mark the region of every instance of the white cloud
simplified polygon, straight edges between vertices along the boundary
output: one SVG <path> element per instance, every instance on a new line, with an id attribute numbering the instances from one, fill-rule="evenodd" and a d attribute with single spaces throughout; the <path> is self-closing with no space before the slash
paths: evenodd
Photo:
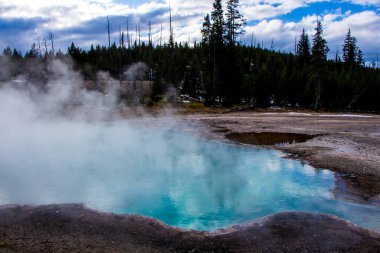
<path id="1" fill-rule="evenodd" d="M 253 26 L 247 28 L 247 36 L 251 38 L 253 33 L 254 37 L 254 44 L 264 44 L 264 47 L 269 48 L 271 45 L 273 40 L 275 50 L 283 49 L 288 51 L 292 51 L 294 46 L 294 38 L 298 35 L 299 31 L 297 24 L 292 22 L 287 23 L 281 20 L 277 19 L 271 20 L 264 20 Z"/>
<path id="2" fill-rule="evenodd" d="M 264 1 L 258 0 L 249 0 L 241 2 L 241 10 L 245 17 L 249 20 L 260 20 L 268 18 L 272 18 L 277 16 L 286 14 L 290 13 L 297 8 L 304 7 L 312 3 L 319 2 L 326 2 L 326 0 L 295 0 L 291 1 L 281 0 L 268 0 Z"/>
<path id="3" fill-rule="evenodd" d="M 111 0 L 84 0 L 80 1 L 72 0 L 61 1 L 39 0 L 35 1 L 15 0 L 0 0 L 0 5 L 2 9 L 0 17 L 5 18 L 36 18 L 34 17 L 48 18 L 50 21 L 44 24 L 45 27 L 50 27 L 50 29 L 61 29 L 71 27 L 90 20 L 108 15 L 141 15 L 162 8 L 167 8 L 171 4 L 173 16 L 177 16 L 182 17 L 199 15 L 200 19 L 206 13 L 211 11 L 213 0 L 206 1 L 202 0 L 183 1 L 177 0 L 153 1 L 142 4 L 136 7 L 132 7 L 127 4 L 123 4 L 117 3 Z M 295 0 L 291 1 L 279 0 L 247 0 L 241 2 L 241 10 L 247 19 L 252 20 L 261 20 L 265 18 L 272 18 L 279 15 L 289 13 L 293 10 L 311 3 L 323 1 L 324 0 Z"/>
<path id="4" fill-rule="evenodd" d="M 92 44 L 104 44 L 106 40 L 105 32 L 106 23 L 105 16 L 111 16 L 129 17 L 131 22 L 140 20 L 144 40 L 146 40 L 148 28 L 148 20 L 152 21 L 153 40 L 157 44 L 160 39 L 161 22 L 163 26 L 163 34 L 162 41 L 167 41 L 169 36 L 168 24 L 169 20 L 169 2 L 172 12 L 175 41 L 200 40 L 200 31 L 204 15 L 211 12 L 213 0 L 194 0 L 190 1 L 170 0 L 140 1 L 138 5 L 128 5 L 128 1 L 124 4 L 110 0 L 84 0 L 80 1 L 74 0 L 59 1 L 41 0 L 32 1 L 22 0 L 0 0 L 0 16 L 3 20 L 20 18 L 24 19 L 35 18 L 41 18 L 41 22 L 32 30 L 32 36 L 24 37 L 27 49 L 34 40 L 48 31 L 52 31 L 57 34 L 56 39 L 59 46 L 64 49 L 73 41 L 80 46 L 88 46 Z M 240 5 L 240 11 L 253 25 L 247 28 L 246 40 L 250 41 L 253 32 L 258 42 L 264 41 L 265 46 L 269 47 L 273 38 L 277 50 L 294 51 L 294 38 L 300 34 L 304 27 L 309 34 L 314 34 L 316 15 L 306 15 L 298 21 L 290 22 L 279 19 L 283 15 L 288 14 L 299 8 L 304 8 L 316 2 L 329 2 L 333 0 L 241 0 Z M 333 12 L 325 12 L 322 17 L 326 38 L 329 42 L 330 47 L 335 51 L 336 45 L 341 45 L 348 28 L 351 27 L 353 34 L 359 39 L 359 45 L 363 50 L 365 54 L 374 54 L 379 50 L 380 28 L 380 17 L 376 10 L 370 10 L 354 13 L 350 11 L 343 13 L 340 8 Z M 380 6 L 380 0 L 338 0 L 342 2 L 350 2 L 356 4 L 371 6 Z M 113 40 L 117 41 L 119 25 L 125 29 L 121 24 L 126 21 L 121 20 L 111 20 Z M 96 21 L 99 27 L 92 25 L 91 29 L 85 27 Z M 8 43 L 3 37 L 0 41 L 2 47 Z M 70 34 L 64 32 L 71 29 L 76 30 Z M 134 38 L 134 23 L 131 28 Z M 30 33 L 30 31 L 20 31 L 20 33 Z M 104 24 L 101 22 L 104 17 Z"/>
<path id="5" fill-rule="evenodd" d="M 345 2 L 350 2 L 355 4 L 369 6 L 376 6 L 380 7 L 380 0 L 349 0 Z"/>
<path id="6" fill-rule="evenodd" d="M 365 11 L 353 14 L 349 12 L 343 14 L 337 13 L 328 13 L 319 18 L 322 22 L 324 30 L 324 36 L 329 44 L 331 58 L 336 52 L 337 45 L 340 52 L 346 33 L 350 27 L 352 33 L 358 40 L 358 45 L 364 53 L 368 59 L 375 56 L 380 48 L 380 17 L 375 11 Z M 269 47 L 272 39 L 274 39 L 276 50 L 294 51 L 294 41 L 296 36 L 299 36 L 303 28 L 308 33 L 310 40 L 315 32 L 314 29 L 316 25 L 317 18 L 316 14 L 303 17 L 299 22 L 287 22 L 277 19 L 261 21 L 257 24 L 247 28 L 247 38 L 254 34 L 257 42 L 264 42 L 264 46 Z"/>
<path id="7" fill-rule="evenodd" d="M 103 0 L 90 1 L 90 0 L 77 1 L 73 0 L 59 1 L 46 1 L 42 0 L 38 1 L 8 0 L 0 0 L 0 4 L 5 10 L 0 15 L 3 18 L 22 18 L 27 19 L 39 17 L 42 18 L 47 18 L 51 21 L 42 25 L 52 29 L 56 29 L 72 27 L 81 22 L 87 21 L 105 14 L 105 10 L 118 7 L 114 5 L 109 1 Z M 124 9 L 128 10 L 127 5 Z"/>
<path id="8" fill-rule="evenodd" d="M 124 16 L 133 15 L 141 15 L 156 9 L 162 8 L 166 4 L 155 2 L 144 3 L 135 8 L 129 6 L 124 4 L 118 4 L 111 0 L 86 0 L 78 1 L 74 0 L 56 1 L 42 0 L 36 1 L 14 0 L 0 0 L 0 6 L 4 9 L 0 14 L 0 18 L 22 18 L 26 19 L 31 18 L 45 18 L 50 20 L 42 25 L 44 27 L 48 27 L 51 29 L 63 29 L 73 27 L 90 20 L 100 17 L 116 15 Z"/>
<path id="9" fill-rule="evenodd" d="M 380 16 L 373 11 L 364 11 L 362 12 L 344 16 L 338 19 L 329 20 L 325 22 L 326 28 L 326 39 L 329 40 L 331 45 L 337 45 L 342 46 L 344 38 L 349 28 L 351 29 L 353 36 L 357 37 L 358 41 L 358 45 L 362 50 L 365 54 L 367 58 L 370 57 L 375 57 L 376 53 L 380 50 L 379 46 L 380 44 Z"/>

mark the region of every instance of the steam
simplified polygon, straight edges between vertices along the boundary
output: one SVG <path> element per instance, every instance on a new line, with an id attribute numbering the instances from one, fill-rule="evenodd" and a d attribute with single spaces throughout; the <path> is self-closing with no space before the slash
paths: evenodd
<path id="1" fill-rule="evenodd" d="M 235 162 L 228 157 L 220 159 L 216 146 L 209 147 L 198 139 L 177 133 L 176 129 L 183 125 L 167 117 L 153 119 L 149 116 L 130 119 L 121 113 L 120 96 L 124 91 L 122 82 L 112 79 L 108 73 L 98 72 L 96 82 L 89 84 L 69 63 L 57 60 L 51 60 L 46 69 L 36 75 L 34 67 L 14 78 L 1 83 L 0 94 L 0 204 L 39 204 L 83 202 L 90 206 L 104 210 L 122 212 L 127 205 L 130 209 L 126 212 L 146 210 L 152 210 L 161 204 L 159 197 L 178 191 L 179 196 L 193 192 L 190 185 L 183 191 L 176 190 L 177 184 L 176 180 L 165 186 L 161 185 L 177 170 L 185 170 L 188 159 L 200 162 L 186 171 L 189 175 L 196 173 L 198 177 L 203 178 L 202 183 L 206 185 L 213 180 L 222 182 L 221 170 L 211 169 L 214 161 L 224 161 L 226 169 L 232 167 Z M 138 88 L 133 87 L 133 82 L 138 87 L 146 70 L 146 64 L 139 63 L 126 70 L 127 82 L 132 84 L 130 95 L 139 95 Z M 231 182 L 237 182 L 232 186 L 225 186 L 221 182 L 212 186 L 215 188 L 223 188 L 223 192 L 228 192 L 242 183 L 239 177 L 228 174 Z M 179 203 L 178 209 L 186 209 L 190 206 L 198 206 L 196 197 L 184 203 Z M 212 200 L 213 191 L 199 193 Z M 216 153 L 209 157 L 198 155 L 204 152 L 212 154 L 211 149 Z M 212 209 L 218 209 L 219 202 L 215 202 Z M 2 75 L 2 80 L 9 78 Z"/>
<path id="2" fill-rule="evenodd" d="M 123 81 L 124 87 L 122 92 L 127 99 L 133 104 L 138 104 L 143 101 L 143 98 L 148 95 L 150 95 L 151 89 L 151 82 L 144 81 L 148 70 L 148 66 L 144 63 L 141 62 L 131 65 L 124 74 L 127 81 Z M 148 88 L 146 87 L 148 84 Z"/>
<path id="3" fill-rule="evenodd" d="M 85 109 L 90 107 L 94 109 L 107 107 L 110 108 L 115 108 L 116 104 L 116 100 L 115 96 L 105 96 L 98 92 L 84 90 L 84 84 L 82 76 L 68 65 L 58 60 L 51 60 L 48 65 L 48 73 L 44 76 L 47 80 L 42 80 L 34 81 L 29 78 L 32 73 L 26 73 L 6 82 L 2 84 L 0 91 L 1 102 L 1 117 L 17 117 L 21 120 L 40 120 L 45 118 L 56 119 L 65 115 L 80 118 L 90 118 L 89 114 L 85 112 Z M 97 116 L 92 113 L 91 117 Z M 4 119 L 1 121 L 8 121 Z"/>
<path id="4" fill-rule="evenodd" d="M 126 76 L 128 81 L 133 81 L 131 82 L 138 80 L 143 80 L 146 74 L 146 72 L 148 69 L 147 65 L 145 63 L 141 62 L 137 63 L 136 63 L 129 67 L 127 71 L 125 73 Z"/>
<path id="5" fill-rule="evenodd" d="M 95 81 L 87 81 L 72 65 L 69 61 L 49 59 L 47 63 L 33 62 L 21 69 L 16 69 L 17 75 L 8 72 L 17 64 L 11 61 L 4 61 L 5 57 L 0 57 L 3 65 L 0 72 L 0 204 L 39 204 L 77 202 L 95 199 L 104 194 L 104 184 L 94 179 L 99 171 L 108 171 L 116 187 L 122 187 L 123 183 L 117 176 L 127 170 L 132 179 L 127 179 L 131 185 L 134 178 L 138 182 L 147 173 L 158 173 L 158 171 L 146 170 L 141 169 L 147 161 L 160 163 L 159 158 L 167 155 L 169 151 L 168 137 L 178 124 L 169 118 L 153 118 L 148 115 L 130 118 L 125 114 L 126 108 L 120 101 L 121 96 L 126 96 L 133 101 L 138 101 L 149 93 L 148 89 L 143 91 L 139 88 L 143 83 L 147 68 L 144 63 L 138 63 L 131 66 L 125 71 L 126 81 L 115 80 L 106 72 L 97 73 Z M 121 199 L 116 200 L 104 195 L 104 201 L 112 199 L 112 206 Z M 85 190 L 81 194 L 77 192 L 81 184 Z M 137 182 L 133 190 L 137 190 L 142 184 Z M 198 147 L 198 142 L 193 142 L 193 148 Z"/>
<path id="6" fill-rule="evenodd" d="M 86 81 L 79 72 L 75 70 L 69 62 L 51 59 L 46 65 L 39 63 L 21 70 L 17 76 L 10 74 L 10 67 L 14 62 L 6 62 L 2 57 L 4 67 L 0 73 L 0 166 L 1 170 L 0 183 L 0 204 L 40 204 L 74 202 L 80 202 L 100 196 L 104 187 L 101 182 L 93 181 L 91 173 L 108 170 L 116 184 L 122 185 L 116 174 L 123 170 L 128 170 L 133 178 L 142 178 L 137 176 L 148 172 L 141 170 L 146 158 L 155 159 L 168 152 L 167 135 L 173 128 L 173 122 L 167 118 L 163 120 L 144 117 L 137 119 L 129 119 L 125 115 L 124 105 L 120 104 L 120 96 L 128 92 L 128 96 L 136 102 L 145 94 L 139 93 L 134 84 L 138 86 L 144 78 L 146 67 L 142 62 L 133 65 L 125 71 L 128 80 L 124 83 L 114 79 L 106 72 L 98 72 L 94 82 Z M 81 183 L 86 190 L 80 194 L 76 192 Z M 150 131 L 153 125 L 160 131 Z M 68 191 L 72 191 L 63 197 L 59 195 Z M 104 202 L 110 196 L 104 196 Z"/>

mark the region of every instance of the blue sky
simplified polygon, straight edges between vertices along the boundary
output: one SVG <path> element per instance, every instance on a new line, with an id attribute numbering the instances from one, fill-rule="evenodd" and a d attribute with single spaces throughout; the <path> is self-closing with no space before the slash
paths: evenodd
<path id="1" fill-rule="evenodd" d="M 161 23 L 163 27 L 163 40 L 167 40 L 169 31 L 168 26 L 169 16 L 168 11 L 170 3 L 172 11 L 175 40 L 180 41 L 199 41 L 201 25 L 204 15 L 211 11 L 213 0 L 194 0 L 190 1 L 168 0 L 139 1 L 135 0 L 70 0 L 62 1 L 40 0 L 0 0 L 0 50 L 8 46 L 15 47 L 23 52 L 29 49 L 33 43 L 46 37 L 48 32 L 53 32 L 55 36 L 55 44 L 64 52 L 72 42 L 81 47 L 87 48 L 92 44 L 107 45 L 106 22 L 106 16 L 110 17 L 113 41 L 118 41 L 119 28 L 125 32 L 128 19 L 132 36 L 135 37 L 135 24 L 139 22 L 145 40 L 149 20 L 152 24 L 154 42 L 158 43 L 160 36 Z M 245 35 L 239 39 L 244 42 L 250 43 L 252 36 L 268 47 L 273 39 L 276 50 L 287 51 L 294 51 L 294 39 L 299 36 L 303 28 L 312 36 L 317 16 L 322 22 L 324 29 L 324 34 L 329 43 L 331 57 L 335 54 L 336 48 L 340 49 L 348 29 L 351 28 L 353 35 L 357 37 L 359 46 L 364 53 L 367 61 L 375 59 L 380 51 L 380 0 L 295 0 L 291 1 L 283 0 L 240 0 L 240 12 L 249 20 Z"/>

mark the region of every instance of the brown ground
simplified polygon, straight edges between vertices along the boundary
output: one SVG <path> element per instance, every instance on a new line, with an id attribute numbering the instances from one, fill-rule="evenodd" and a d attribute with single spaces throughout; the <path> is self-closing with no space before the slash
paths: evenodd
<path id="1" fill-rule="evenodd" d="M 195 231 L 185 231 L 167 226 L 155 220 L 139 216 L 107 214 L 87 209 L 80 205 L 52 205 L 39 207 L 17 206 L 0 206 L 0 252 L 380 252 L 380 234 L 363 229 L 333 216 L 301 213 L 283 213 L 264 218 L 245 225 L 237 226 L 211 233 Z M 370 115 L 366 118 L 348 116 L 346 117 L 313 113 L 306 115 L 285 112 L 279 113 L 234 112 L 236 113 L 193 113 L 176 116 L 181 120 L 204 127 L 196 128 L 208 137 L 226 140 L 225 133 L 262 132 L 301 133 L 317 136 L 305 142 L 278 147 L 274 146 L 268 147 L 282 150 L 297 158 L 307 161 L 318 167 L 329 168 L 346 174 L 347 181 L 358 188 L 353 187 L 352 192 L 362 196 L 366 201 L 376 199 L 376 194 L 380 193 L 380 116 Z"/>
<path id="2" fill-rule="evenodd" d="M 5 207 L 0 208 L 0 252 L 380 252 L 380 234 L 359 228 L 352 224 L 332 216 L 301 213 L 286 213 L 270 216 L 245 225 L 237 226 L 211 233 L 192 231 L 186 231 L 169 227 L 152 219 L 134 215 L 122 215 L 106 214 L 87 209 L 80 205 L 49 205 L 51 206 L 29 207 L 25 206 Z"/>

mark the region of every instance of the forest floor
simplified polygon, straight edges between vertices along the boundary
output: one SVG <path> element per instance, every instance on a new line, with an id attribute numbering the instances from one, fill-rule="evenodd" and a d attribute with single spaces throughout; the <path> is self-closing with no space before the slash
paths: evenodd
<path id="1" fill-rule="evenodd" d="M 367 230 L 330 215 L 299 213 L 283 213 L 265 217 L 243 225 L 238 225 L 211 233 L 199 231 L 189 231 L 171 227 L 153 219 L 136 215 L 118 215 L 91 210 L 81 205 L 50 205 L 37 207 L 25 206 L 0 206 L 0 252 L 380 252 L 380 233 Z M 380 115 L 370 115 L 277 111 L 267 111 L 263 112 L 251 111 L 230 112 L 225 110 L 209 111 L 196 111 L 184 109 L 169 115 L 180 121 L 195 127 L 197 132 L 208 138 L 230 141 L 225 134 L 259 132 L 308 134 L 313 138 L 301 143 L 281 145 L 267 145 L 262 147 L 282 150 L 292 158 L 300 159 L 320 168 L 327 168 L 338 172 L 349 186 L 350 195 L 357 197 L 357 201 L 375 202 L 380 191 Z"/>

